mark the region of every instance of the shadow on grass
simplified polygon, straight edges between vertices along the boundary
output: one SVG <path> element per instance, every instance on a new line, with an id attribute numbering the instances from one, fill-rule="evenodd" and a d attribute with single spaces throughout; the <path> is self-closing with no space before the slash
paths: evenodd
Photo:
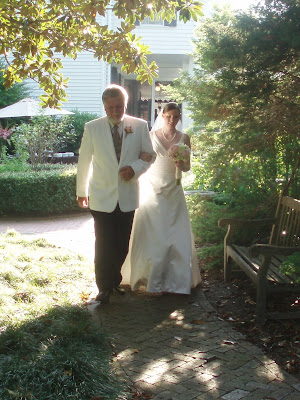
<path id="1" fill-rule="evenodd" d="M 118 378 L 111 361 L 111 351 L 107 339 L 100 330 L 99 325 L 92 321 L 91 315 L 85 307 L 74 306 L 52 308 L 47 314 L 14 327 L 9 327 L 1 333 L 0 340 L 0 398 L 4 400 L 8 399 L 37 400 L 92 399 L 125 399 L 130 398 L 129 391 L 125 382 Z"/>

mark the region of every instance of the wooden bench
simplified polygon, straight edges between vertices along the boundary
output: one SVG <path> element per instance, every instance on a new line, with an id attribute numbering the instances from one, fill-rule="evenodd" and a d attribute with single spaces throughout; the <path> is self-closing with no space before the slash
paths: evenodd
<path id="1" fill-rule="evenodd" d="M 291 275 L 281 274 L 279 267 L 287 256 L 300 251 L 300 201 L 287 196 L 281 196 L 279 200 L 275 216 L 274 218 L 261 220 L 242 220 L 226 218 L 220 219 L 218 223 L 219 227 L 229 226 L 224 241 L 224 281 L 229 282 L 231 278 L 232 266 L 232 260 L 246 273 L 256 286 L 256 320 L 259 324 L 264 322 L 267 317 L 276 318 L 300 317 L 300 313 L 296 312 L 290 313 L 267 313 L 266 308 L 267 296 L 271 293 L 281 292 L 292 293 L 290 292 L 300 293 L 300 285 L 295 282 L 295 276 Z M 271 233 L 269 244 L 256 244 L 249 247 L 238 246 L 232 243 L 234 232 L 238 229 L 246 229 L 251 226 L 258 226 L 259 224 L 270 225 Z"/>

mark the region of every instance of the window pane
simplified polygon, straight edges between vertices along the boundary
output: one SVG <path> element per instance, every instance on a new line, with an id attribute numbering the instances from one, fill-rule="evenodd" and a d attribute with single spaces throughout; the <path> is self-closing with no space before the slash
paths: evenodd
<path id="1" fill-rule="evenodd" d="M 152 20 L 148 17 L 146 17 L 141 23 L 141 24 L 150 25 L 163 25 L 163 21 L 161 19 L 157 19 L 155 16 L 154 20 Z"/>

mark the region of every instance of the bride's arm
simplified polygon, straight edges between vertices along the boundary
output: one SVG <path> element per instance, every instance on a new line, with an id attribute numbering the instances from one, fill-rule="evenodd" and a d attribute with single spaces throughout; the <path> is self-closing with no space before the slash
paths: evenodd
<path id="1" fill-rule="evenodd" d="M 143 161 L 147 162 L 151 162 L 152 160 L 152 155 L 149 153 L 145 152 L 141 152 L 139 155 L 139 159 L 141 159 Z M 150 132 L 150 137 L 152 141 L 152 132 Z"/>
<path id="2" fill-rule="evenodd" d="M 139 159 L 141 159 L 143 161 L 147 162 L 151 162 L 152 160 L 152 155 L 150 153 L 142 152 L 139 155 Z"/>

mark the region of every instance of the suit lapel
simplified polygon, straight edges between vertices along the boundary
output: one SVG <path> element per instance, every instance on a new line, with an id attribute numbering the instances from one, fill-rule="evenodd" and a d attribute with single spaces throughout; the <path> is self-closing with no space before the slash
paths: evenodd
<path id="1" fill-rule="evenodd" d="M 122 146 L 121 153 L 120 162 L 125 158 L 128 147 L 128 140 L 127 135 L 125 129 L 127 126 L 128 125 L 126 115 L 123 121 L 123 133 Z"/>

